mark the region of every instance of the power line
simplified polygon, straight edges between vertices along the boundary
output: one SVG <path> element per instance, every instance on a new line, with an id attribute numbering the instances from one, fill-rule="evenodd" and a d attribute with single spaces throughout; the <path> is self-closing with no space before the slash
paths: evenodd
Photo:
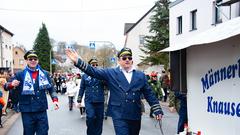
<path id="1" fill-rule="evenodd" d="M 0 11 L 18 12 L 26 12 L 31 13 L 35 12 L 40 13 L 76 13 L 91 12 L 101 12 L 116 11 L 127 10 L 132 9 L 136 9 L 146 7 L 148 6 L 146 5 L 142 6 L 128 7 L 119 8 L 105 9 L 100 9 L 84 10 L 39 10 L 23 9 L 16 9 L 4 8 L 0 8 Z"/>

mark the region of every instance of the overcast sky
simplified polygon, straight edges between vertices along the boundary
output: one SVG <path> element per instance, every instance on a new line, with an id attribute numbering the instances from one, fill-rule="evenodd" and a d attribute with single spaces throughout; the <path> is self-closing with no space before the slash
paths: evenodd
<path id="1" fill-rule="evenodd" d="M 123 33 L 124 29 L 124 23 L 134 23 L 144 15 L 154 4 L 155 0 L 0 0 L 0 25 L 1 25 L 13 33 L 14 33 L 13 41 L 24 45 L 27 49 L 31 49 L 34 41 L 41 26 L 42 22 L 46 24 L 49 34 L 49 36 L 57 41 L 65 41 L 69 43 L 72 41 L 76 41 L 80 44 L 84 45 L 88 45 L 90 41 L 109 41 L 113 43 L 118 49 L 122 48 L 125 40 Z"/>

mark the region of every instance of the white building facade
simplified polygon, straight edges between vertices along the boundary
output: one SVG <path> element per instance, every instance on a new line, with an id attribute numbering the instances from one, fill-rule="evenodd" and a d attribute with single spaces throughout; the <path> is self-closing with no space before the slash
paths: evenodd
<path id="1" fill-rule="evenodd" d="M 176 1 L 170 4 L 169 12 L 170 14 L 170 32 L 169 30 L 170 36 L 170 46 L 175 45 L 186 42 L 185 41 L 185 39 L 189 38 L 199 33 L 209 29 L 216 26 L 222 22 L 224 22 L 231 19 L 239 16 L 240 12 L 239 8 L 240 6 L 239 2 L 235 3 L 230 6 L 216 6 L 216 3 L 221 4 L 227 1 L 228 0 L 216 0 L 220 2 L 216 2 L 215 0 L 194 0 L 196 1 L 190 0 L 176 0 Z M 231 7 L 231 14 L 229 13 L 230 9 Z"/>
<path id="2" fill-rule="evenodd" d="M 13 69 L 12 62 L 13 58 L 12 53 L 13 45 L 12 41 L 13 33 L 12 33 L 8 30 L 2 26 L 0 24 L 0 67 L 8 67 L 12 70 Z"/>
<path id="3" fill-rule="evenodd" d="M 238 135 L 240 132 L 240 96 L 239 92 L 240 86 L 240 19 L 240 0 L 219 0 L 215 1 L 211 0 L 200 0 L 196 1 L 192 0 L 177 0 L 170 4 L 170 47 L 162 51 L 171 51 L 171 68 L 173 73 L 171 76 L 173 80 L 173 89 L 183 91 L 187 93 L 188 117 L 189 130 L 195 133 L 199 131 L 204 135 Z"/>
<path id="4" fill-rule="evenodd" d="M 154 5 L 150 10 L 135 23 L 134 22 L 133 26 L 128 29 L 125 34 L 126 37 L 125 42 L 125 47 L 131 48 L 132 52 L 133 52 L 133 56 L 132 56 L 134 61 L 133 65 L 138 69 L 143 71 L 147 73 L 151 73 L 151 71 L 155 71 L 161 73 L 161 72 L 163 69 L 164 68 L 163 65 L 157 65 L 153 66 L 144 64 L 141 64 L 142 60 L 141 61 L 141 56 L 145 56 L 146 54 L 141 51 L 140 48 L 143 48 L 143 46 L 146 42 L 144 38 L 146 37 L 144 36 L 149 36 L 153 34 L 154 33 L 150 33 L 149 30 L 150 22 L 149 24 L 150 18 L 153 14 L 152 10 L 156 7 Z"/>

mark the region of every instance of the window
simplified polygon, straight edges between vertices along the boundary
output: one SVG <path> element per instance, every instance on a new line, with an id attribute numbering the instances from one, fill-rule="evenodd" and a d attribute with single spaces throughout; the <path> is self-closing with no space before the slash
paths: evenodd
<path id="1" fill-rule="evenodd" d="M 145 41 L 145 36 L 143 35 L 139 35 L 139 45 L 142 46 L 144 45 Z"/>
<path id="2" fill-rule="evenodd" d="M 194 10 L 190 12 L 190 16 L 191 24 L 190 30 L 196 30 L 197 29 L 196 22 L 197 17 L 196 19 L 197 15 L 196 17 L 197 10 Z"/>
<path id="3" fill-rule="evenodd" d="M 24 60 L 22 59 L 19 60 L 19 65 L 23 65 L 24 64 Z"/>
<path id="4" fill-rule="evenodd" d="M 6 60 L 6 67 L 8 67 L 8 60 Z"/>
<path id="5" fill-rule="evenodd" d="M 15 52 L 16 56 L 18 53 L 16 50 Z"/>
<path id="6" fill-rule="evenodd" d="M 238 4 L 238 16 L 240 16 L 240 1 Z"/>
<path id="7" fill-rule="evenodd" d="M 5 46 L 6 50 L 8 47 L 6 44 Z"/>
<path id="8" fill-rule="evenodd" d="M 221 6 L 217 6 L 220 5 L 222 2 L 222 0 L 215 0 L 217 1 L 213 3 L 215 11 L 215 16 L 214 14 L 215 21 L 214 19 L 215 23 L 215 24 L 222 23 L 221 10 Z"/>
<path id="9" fill-rule="evenodd" d="M 177 17 L 177 34 L 182 34 L 182 16 L 178 16 L 180 17 Z"/>

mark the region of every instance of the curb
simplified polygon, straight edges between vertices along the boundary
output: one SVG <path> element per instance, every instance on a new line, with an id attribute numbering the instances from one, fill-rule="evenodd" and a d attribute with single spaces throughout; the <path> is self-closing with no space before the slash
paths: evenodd
<path id="1" fill-rule="evenodd" d="M 20 115 L 22 113 L 16 113 L 14 110 L 8 109 L 7 115 L 6 116 L 2 116 L 2 122 L 3 128 L 0 128 L 0 135 L 6 135 L 8 131 L 9 131 L 11 127 Z"/>
<path id="2" fill-rule="evenodd" d="M 15 113 L 16 112 L 11 109 L 7 109 L 7 115 L 3 115 L 2 118 L 2 124 L 4 124 L 9 118 L 15 114 Z"/>
<path id="3" fill-rule="evenodd" d="M 13 111 L 9 114 L 8 112 L 8 115 L 4 118 L 3 127 L 4 128 L 0 128 L 0 135 L 6 135 L 11 128 L 14 123 L 19 117 L 21 113 L 16 113 Z"/>

